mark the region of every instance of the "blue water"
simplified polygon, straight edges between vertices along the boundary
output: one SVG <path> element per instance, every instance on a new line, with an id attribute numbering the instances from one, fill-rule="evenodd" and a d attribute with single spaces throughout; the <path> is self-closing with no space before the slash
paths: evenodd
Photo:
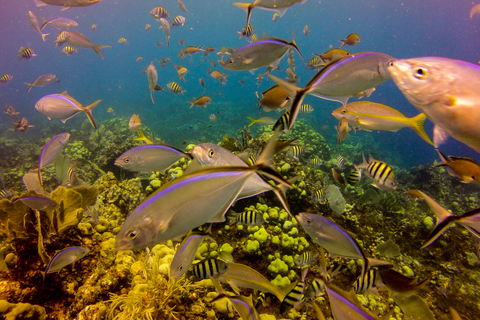
<path id="1" fill-rule="evenodd" d="M 245 24 L 247 14 L 232 5 L 233 1 L 213 0 L 195 1 L 183 0 L 190 13 L 181 12 L 175 1 L 103 1 L 90 7 L 72 8 L 60 13 L 60 7 L 50 6 L 39 8 L 30 0 L 0 2 L 0 74 L 10 73 L 15 77 L 9 84 L 0 84 L 0 108 L 11 104 L 36 127 L 25 133 L 16 133 L 22 138 L 35 138 L 42 134 L 44 127 L 55 125 L 61 130 L 79 129 L 86 116 L 80 114 L 63 125 L 57 120 L 47 121 L 35 110 L 34 105 L 44 95 L 68 90 L 69 94 L 85 106 L 98 99 L 103 99 L 93 113 L 98 122 L 112 118 L 107 109 L 112 106 L 118 117 L 129 117 L 134 113 L 139 114 L 144 125 L 150 127 L 158 137 L 168 143 L 179 146 L 183 141 L 194 142 L 201 140 L 216 142 L 226 133 L 232 135 L 250 121 L 245 117 L 278 116 L 273 113 L 259 114 L 255 92 L 267 90 L 274 82 L 265 80 L 257 87 L 256 75 L 265 70 L 234 72 L 227 71 L 220 66 L 211 69 L 229 74 L 227 84 L 222 86 L 207 74 L 210 64 L 207 59 L 219 60 L 213 52 L 202 62 L 200 53 L 181 61 L 177 55 L 182 46 L 177 41 L 182 38 L 186 45 L 222 47 L 241 47 L 247 43 L 244 39 L 239 40 L 237 33 Z M 346 47 L 350 52 L 375 51 L 383 52 L 398 58 L 426 56 L 441 56 L 465 60 L 474 63 L 478 62 L 480 17 L 468 18 L 472 1 L 315 1 L 311 0 L 291 7 L 276 23 L 272 22 L 272 12 L 254 9 L 251 22 L 258 36 L 265 32 L 269 35 L 290 40 L 294 31 L 296 41 L 306 60 L 311 58 L 313 52 L 320 53 L 339 46 L 339 40 L 354 32 L 361 36 L 361 42 L 354 47 Z M 52 43 L 58 30 L 49 25 L 44 31 L 50 33 L 46 42 L 30 27 L 27 13 L 30 9 L 38 16 L 49 18 L 64 16 L 75 20 L 81 25 L 71 30 L 85 34 L 93 43 L 113 46 L 102 50 L 105 60 L 100 59 L 92 50 L 80 48 L 77 54 L 65 57 Z M 385 132 L 380 133 L 358 132 L 357 138 L 373 135 L 381 150 L 390 155 L 392 163 L 406 168 L 431 162 L 437 158 L 435 151 L 408 128 L 395 133 Z M 334 126 L 338 122 L 330 114 L 339 104 L 309 96 L 304 100 L 315 108 L 315 112 L 301 117 L 309 117 L 308 122 L 327 139 L 332 148 L 337 148 Z M 369 99 L 395 108 L 408 116 L 414 116 L 419 112 L 404 98 L 391 80 L 379 86 Z M 171 81 L 177 81 L 187 92 L 183 95 L 175 95 L 167 90 L 154 93 L 156 105 L 151 103 L 146 75 L 142 74 L 150 62 L 166 57 L 172 58 L 163 69 L 155 62 L 159 76 L 159 85 L 163 87 Z M 149 12 L 154 6 L 165 6 L 173 19 L 177 14 L 186 17 L 185 26 L 171 29 L 170 48 L 166 46 L 165 35 Z M 34 88 L 26 95 L 24 82 L 31 82 L 44 73 L 54 73 L 62 81 L 42 88 Z M 477 153 L 451 138 L 442 149 L 448 154 L 480 158 Z M 300 57 L 295 53 L 296 71 L 301 80 L 299 85 L 303 87 L 316 72 L 304 68 Z M 189 108 L 188 101 L 204 94 L 212 95 L 212 103 L 205 109 Z M 38 56 L 28 61 L 16 60 L 19 46 L 31 47 Z M 184 81 L 178 79 L 174 64 L 186 66 L 189 70 Z M 3 114 L 0 117 L 0 134 L 5 134 L 12 121 Z M 302 32 L 304 25 L 308 23 L 312 32 L 306 37 Z M 213 125 L 208 118 L 213 112 L 219 121 Z M 117 42 L 120 37 L 126 38 L 130 44 L 122 45 Z M 199 85 L 198 78 L 205 80 L 206 92 Z M 427 132 L 431 135 L 433 125 L 427 122 Z M 281 64 L 283 71 L 288 67 L 285 57 Z M 150 32 L 145 31 L 146 22 L 152 25 Z M 92 23 L 97 25 L 97 31 L 90 30 Z M 275 76 L 283 76 L 284 72 L 274 71 Z M 136 62 L 138 56 L 144 57 L 142 61 Z M 163 46 L 155 45 L 162 40 Z"/>

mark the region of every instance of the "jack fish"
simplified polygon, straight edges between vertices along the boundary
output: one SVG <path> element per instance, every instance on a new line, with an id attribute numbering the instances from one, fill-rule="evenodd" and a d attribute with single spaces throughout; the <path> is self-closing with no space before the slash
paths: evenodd
<path id="1" fill-rule="evenodd" d="M 64 123 L 68 120 L 76 115 L 81 112 L 85 112 L 92 126 L 96 129 L 96 125 L 92 113 L 92 109 L 102 100 L 98 100 L 86 107 L 84 107 L 77 101 L 72 97 L 68 95 L 67 90 L 59 94 L 53 94 L 47 95 L 43 97 L 36 103 L 35 108 L 42 114 L 46 116 L 50 119 L 60 119 Z"/>
<path id="2" fill-rule="evenodd" d="M 290 130 L 300 110 L 304 97 L 308 94 L 327 100 L 337 101 L 341 103 L 345 106 L 349 98 L 360 92 L 370 89 L 386 81 L 391 78 L 386 68 L 396 59 L 386 54 L 375 52 L 366 52 L 351 55 L 330 64 L 319 71 L 309 82 L 304 88 L 298 88 L 293 84 L 271 75 L 269 75 L 275 82 L 287 90 L 293 101 L 290 111 L 290 117 L 288 125 L 288 129 Z"/>
<path id="3" fill-rule="evenodd" d="M 277 14 L 277 18 L 283 16 L 289 7 L 299 2 L 304 3 L 308 0 L 256 0 L 252 3 L 246 3 L 236 2 L 232 3 L 239 8 L 245 10 L 247 13 L 247 27 L 250 22 L 251 14 L 254 8 L 258 7 L 260 9 L 266 10 L 273 11 Z"/>
<path id="4" fill-rule="evenodd" d="M 100 45 L 94 44 L 86 37 L 82 34 L 77 32 L 71 31 L 65 31 L 66 35 L 66 42 L 73 46 L 85 48 L 89 48 L 95 51 L 95 52 L 100 58 L 104 59 L 104 58 L 100 51 L 102 49 L 111 47 L 112 46 L 104 45 Z"/>
<path id="5" fill-rule="evenodd" d="M 478 87 L 480 87 L 480 66 L 459 60 L 437 57 L 422 57 L 395 61 L 388 67 L 388 71 L 399 89 L 409 101 L 413 105 L 422 112 L 435 124 L 434 131 L 434 142 L 437 147 L 444 142 L 448 135 L 466 144 L 478 152 L 480 151 L 480 104 Z"/>

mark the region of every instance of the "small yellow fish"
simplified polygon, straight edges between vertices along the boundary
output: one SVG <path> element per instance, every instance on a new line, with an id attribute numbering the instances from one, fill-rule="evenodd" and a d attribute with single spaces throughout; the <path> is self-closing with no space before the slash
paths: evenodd
<path id="1" fill-rule="evenodd" d="M 341 48 L 345 45 L 353 46 L 360 42 L 360 37 L 359 35 L 355 33 L 351 33 L 351 34 L 347 36 L 344 40 L 338 40 L 343 43 L 342 44 L 340 47 Z"/>
<path id="2" fill-rule="evenodd" d="M 137 57 L 136 61 L 139 62 L 143 60 L 143 57 L 139 56 L 140 57 Z"/>
<path id="3" fill-rule="evenodd" d="M 145 30 L 148 32 L 151 28 L 152 27 L 148 22 L 145 26 Z"/>
<path id="4" fill-rule="evenodd" d="M 217 118 L 215 114 L 211 114 L 209 117 L 209 119 L 211 123 L 215 123 L 217 122 Z"/>
<path id="5" fill-rule="evenodd" d="M 118 43 L 121 44 L 128 44 L 128 40 L 122 37 L 120 39 L 119 37 Z"/>
<path id="6" fill-rule="evenodd" d="M 339 123 L 335 128 L 337 132 L 337 134 L 338 146 L 342 142 L 348 137 L 350 129 L 349 126 L 347 118 L 343 117 L 342 117 L 339 122 Z"/>
<path id="7" fill-rule="evenodd" d="M 203 108 L 207 108 L 205 107 L 211 102 L 211 98 L 207 96 L 202 96 L 197 99 L 193 101 L 190 102 L 191 104 L 190 108 L 194 107 L 196 105 Z"/>
<path id="8" fill-rule="evenodd" d="M 167 88 L 172 92 L 176 94 L 182 94 L 182 96 L 185 91 L 186 93 L 186 90 L 183 90 L 177 83 L 172 81 L 173 82 L 171 82 L 167 84 Z"/>
<path id="9" fill-rule="evenodd" d="M 462 157 L 447 156 L 437 149 L 437 151 L 442 162 L 438 164 L 434 165 L 434 167 L 443 166 L 448 166 L 447 171 L 451 176 L 455 176 L 461 179 L 463 183 L 480 183 L 480 167 L 475 160 L 470 158 Z"/>
<path id="10" fill-rule="evenodd" d="M 307 26 L 306 24 L 303 30 L 304 35 L 305 33 L 305 36 L 309 36 L 307 35 L 311 32 L 310 31 L 308 23 Z"/>
<path id="11" fill-rule="evenodd" d="M 130 119 L 129 122 L 129 128 L 132 132 L 136 132 L 140 129 L 141 125 L 141 121 L 139 117 L 139 115 L 133 114 Z"/>
<path id="12" fill-rule="evenodd" d="M 92 24 L 91 29 L 93 31 L 95 31 L 97 27 L 97 25 L 96 24 Z"/>
<path id="13" fill-rule="evenodd" d="M 109 113 L 115 116 L 115 112 L 112 107 L 109 107 L 107 111 Z"/>

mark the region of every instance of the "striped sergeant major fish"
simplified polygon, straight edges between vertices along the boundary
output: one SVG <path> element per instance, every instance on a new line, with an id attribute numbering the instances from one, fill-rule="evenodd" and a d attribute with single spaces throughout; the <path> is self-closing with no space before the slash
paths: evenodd
<path id="1" fill-rule="evenodd" d="M 247 210 L 241 213 L 240 213 L 234 218 L 237 224 L 243 225 L 254 226 L 258 226 L 264 223 L 265 221 L 261 212 L 254 210 Z"/>
<path id="2" fill-rule="evenodd" d="M 287 154 L 288 156 L 293 157 L 293 158 L 298 160 L 299 157 L 306 152 L 308 152 L 308 148 L 305 147 L 300 145 L 293 145 L 288 149 Z"/>
<path id="3" fill-rule="evenodd" d="M 272 130 L 273 132 L 276 128 L 280 128 L 280 131 L 288 131 L 288 129 L 290 121 L 290 111 L 285 111 L 283 114 L 277 121 L 273 126 Z"/>
<path id="4" fill-rule="evenodd" d="M 327 201 L 324 189 L 323 188 L 318 190 L 317 190 L 313 193 L 312 198 L 312 202 L 315 203 L 326 204 L 327 202 Z"/>
<path id="5" fill-rule="evenodd" d="M 362 169 L 354 169 L 356 170 L 352 170 L 350 174 L 348 176 L 346 180 L 348 184 L 353 185 L 357 184 L 361 179 L 362 175 Z"/>
<path id="6" fill-rule="evenodd" d="M 18 54 L 19 61 L 20 59 L 24 59 L 26 60 L 30 59 L 35 56 L 37 56 L 31 48 L 20 47 Z"/>
<path id="7" fill-rule="evenodd" d="M 296 286 L 286 295 L 282 302 L 280 306 L 280 310 L 281 314 L 285 314 L 286 313 L 293 307 L 300 304 L 304 301 L 304 296 L 305 284 L 304 280 L 300 280 L 302 281 L 297 282 Z"/>
<path id="8" fill-rule="evenodd" d="M 397 183 L 395 175 L 392 169 L 388 164 L 384 162 L 379 160 L 375 160 L 370 154 L 368 163 L 365 158 L 363 151 L 362 156 L 363 160 L 362 164 L 356 165 L 354 169 L 365 169 L 365 175 L 373 181 L 372 185 L 380 189 L 391 189 L 395 190 L 397 187 Z"/>
<path id="9" fill-rule="evenodd" d="M 228 267 L 227 263 L 221 260 L 217 259 L 205 259 L 197 263 L 192 266 L 192 272 L 194 276 L 198 279 L 209 279 L 210 277 L 217 278 L 222 275 L 227 271 Z"/>
<path id="10" fill-rule="evenodd" d="M 172 92 L 176 94 L 182 94 L 182 96 L 185 91 L 186 93 L 186 90 L 183 90 L 177 83 L 172 81 L 173 82 L 171 82 L 167 84 L 167 88 Z"/>
<path id="11" fill-rule="evenodd" d="M 359 276 L 356 280 L 353 286 L 355 293 L 359 294 L 364 292 L 370 289 L 377 287 L 378 274 L 377 270 L 373 269 L 370 269 L 366 274 L 364 278 L 362 280 L 362 275 Z"/>
<path id="12" fill-rule="evenodd" d="M 302 267 L 310 265 L 312 262 L 312 261 L 316 260 L 319 254 L 318 253 L 314 254 L 308 251 L 307 251 L 298 256 L 296 260 L 295 261 L 295 265 Z"/>

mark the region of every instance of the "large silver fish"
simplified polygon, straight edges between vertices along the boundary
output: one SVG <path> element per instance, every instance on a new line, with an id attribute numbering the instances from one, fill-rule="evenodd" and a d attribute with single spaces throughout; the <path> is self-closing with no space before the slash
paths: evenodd
<path id="1" fill-rule="evenodd" d="M 159 171 L 163 173 L 166 170 L 176 162 L 184 157 L 192 157 L 191 155 L 171 146 L 165 145 L 145 145 L 130 149 L 125 152 L 116 159 L 114 164 L 126 170 L 138 172 Z"/>
<path id="2" fill-rule="evenodd" d="M 301 54 L 293 38 L 291 42 L 288 42 L 282 39 L 276 38 L 264 38 L 240 48 L 233 52 L 223 65 L 225 69 L 233 71 L 254 70 L 259 68 L 269 66 L 275 68 L 288 50 L 293 47 L 299 54 L 301 57 Z"/>
<path id="3" fill-rule="evenodd" d="M 50 34 L 47 33 L 47 34 L 42 33 L 42 29 L 40 26 L 38 21 L 36 17 L 32 11 L 29 11 L 28 13 L 29 17 L 29 21 L 33 29 L 42 36 L 43 41 L 45 41 L 45 37 Z"/>
<path id="4" fill-rule="evenodd" d="M 37 6 L 37 7 L 46 6 L 47 4 L 52 5 L 67 7 L 82 7 L 92 5 L 96 3 L 103 1 L 101 0 L 34 0 Z"/>
<path id="5" fill-rule="evenodd" d="M 251 167 L 221 167 L 207 168 L 181 177 L 161 187 L 130 214 L 116 238 L 116 250 L 132 250 L 141 248 L 178 237 L 185 234 L 189 231 L 206 223 L 224 222 L 226 212 L 238 197 L 248 179 L 257 172 L 261 172 L 271 178 L 290 187 L 290 184 L 277 173 L 267 166 L 273 153 L 275 142 L 279 132 L 276 132 L 264 149 L 256 165 Z M 271 189 L 275 192 L 289 212 L 284 195 L 271 185 Z"/>
<path id="6" fill-rule="evenodd" d="M 39 76 L 32 84 L 23 82 L 28 86 L 26 91 L 28 94 L 32 87 L 43 87 L 47 85 L 53 81 L 56 77 L 56 75 L 52 74 L 46 74 Z"/>
<path id="7" fill-rule="evenodd" d="M 257 7 L 257 8 L 271 11 L 278 13 L 277 19 L 283 16 L 289 7 L 299 2 L 304 3 L 308 0 L 256 0 L 252 3 L 246 3 L 236 2 L 232 3 L 239 8 L 245 10 L 247 13 L 247 26 L 249 25 L 250 21 L 251 14 L 253 9 Z"/>
<path id="8" fill-rule="evenodd" d="M 43 147 L 40 155 L 38 173 L 38 178 L 41 186 L 42 184 L 41 173 L 41 169 L 48 165 L 53 164 L 55 160 L 62 152 L 64 148 L 68 142 L 70 137 L 70 133 L 62 133 L 55 136 Z"/>
<path id="9" fill-rule="evenodd" d="M 346 231 L 331 220 L 320 215 L 302 212 L 295 216 L 296 220 L 299 222 L 315 243 L 316 243 L 325 249 L 334 257 L 341 257 L 353 259 L 359 259 L 363 260 L 362 273 L 362 279 L 364 279 L 368 270 L 371 265 L 384 265 L 389 263 L 384 261 L 376 260 L 367 258 L 357 241 L 349 235 L 347 231 Z"/>
<path id="10" fill-rule="evenodd" d="M 102 100 L 98 100 L 86 107 L 84 107 L 77 101 L 72 97 L 68 95 L 67 90 L 59 94 L 53 94 L 47 95 L 43 97 L 36 103 L 35 108 L 42 114 L 46 116 L 50 119 L 60 119 L 64 123 L 68 120 L 76 115 L 81 112 L 85 112 L 92 126 L 96 129 L 96 125 L 92 113 L 92 109 Z"/>
<path id="11" fill-rule="evenodd" d="M 434 133 L 434 142 L 437 147 L 444 141 L 448 135 L 466 144 L 480 153 L 480 101 L 479 97 L 480 79 L 480 66 L 459 60 L 437 57 L 422 57 L 395 61 L 389 68 L 388 71 L 399 89 L 412 104 L 423 113 L 435 124 Z"/>
<path id="12" fill-rule="evenodd" d="M 288 129 L 291 129 L 300 110 L 304 97 L 308 94 L 327 100 L 337 101 L 341 103 L 345 106 L 349 98 L 360 92 L 376 87 L 390 78 L 387 68 L 395 59 L 389 55 L 377 52 L 366 52 L 351 55 L 330 64 L 319 71 L 308 83 L 304 88 L 298 88 L 293 84 L 271 75 L 269 75 L 274 81 L 285 89 L 292 98 L 292 105 L 290 111 L 290 118 L 288 124 Z"/>
<path id="13" fill-rule="evenodd" d="M 77 32 L 71 31 L 65 31 L 66 37 L 66 42 L 73 46 L 92 49 L 100 58 L 104 59 L 104 58 L 100 51 L 102 49 L 111 47 L 112 46 L 104 45 L 100 45 L 94 44 L 86 37 L 82 34 Z"/>

